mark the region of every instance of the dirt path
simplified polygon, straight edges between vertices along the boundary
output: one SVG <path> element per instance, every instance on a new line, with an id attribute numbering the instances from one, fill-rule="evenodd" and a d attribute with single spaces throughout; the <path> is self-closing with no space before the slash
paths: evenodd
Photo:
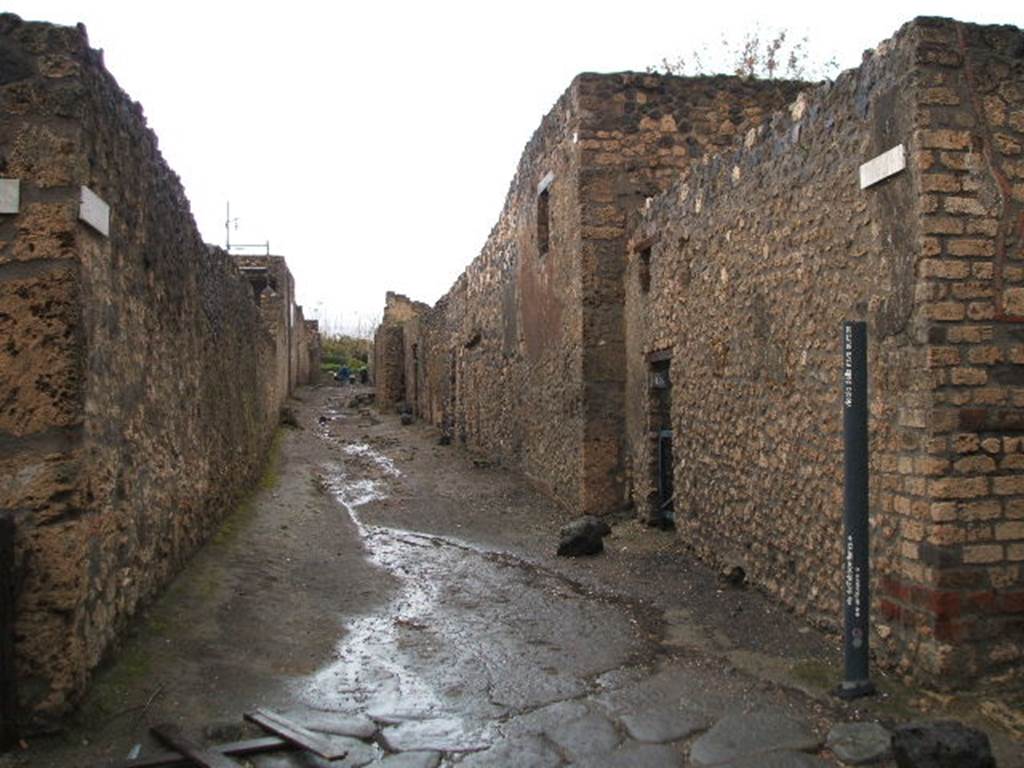
<path id="1" fill-rule="evenodd" d="M 836 641 L 802 624 L 754 591 L 731 589 L 686 556 L 676 535 L 620 523 L 601 557 L 578 560 L 554 558 L 551 550 L 564 513 L 514 475 L 453 447 L 438 445 L 433 431 L 348 403 L 357 390 L 325 387 L 303 391 L 295 407 L 301 428 L 285 430 L 265 483 L 135 625 L 115 661 L 100 672 L 81 710 L 63 734 L 32 741 L 27 751 L 0 758 L 0 766 L 82 766 L 125 756 L 138 744 L 145 755 L 158 750 L 146 730 L 156 722 L 174 722 L 200 740 L 225 741 L 256 733 L 239 715 L 258 706 L 282 710 L 348 746 L 349 758 L 329 765 L 655 766 L 706 763 L 719 730 L 756 735 L 748 750 L 782 749 L 788 765 L 836 765 L 833 755 L 818 747 L 832 723 L 870 717 L 892 722 L 907 719 L 915 707 L 958 711 L 957 703 L 915 695 L 880 677 L 887 694 L 857 707 L 838 703 L 826 691 L 838 681 Z M 284 754 L 252 759 L 259 768 L 284 768 L 322 764 Z M 1021 757 L 1020 745 L 994 730 L 1004 766 Z"/>

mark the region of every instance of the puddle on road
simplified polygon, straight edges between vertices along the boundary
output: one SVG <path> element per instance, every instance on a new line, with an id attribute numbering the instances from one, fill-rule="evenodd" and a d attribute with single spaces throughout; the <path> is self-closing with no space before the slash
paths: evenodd
<path id="1" fill-rule="evenodd" d="M 334 660 L 303 684 L 302 697 L 309 706 L 323 710 L 366 713 L 386 726 L 384 734 L 390 748 L 406 748 L 408 741 L 450 751 L 478 750 L 489 745 L 483 724 L 467 722 L 461 713 L 452 710 L 438 694 L 434 686 L 420 675 L 414 662 L 401 650 L 414 644 L 407 635 L 424 631 L 437 598 L 436 587 L 428 580 L 413 577 L 408 566 L 412 549 L 423 545 L 401 538 L 404 532 L 366 524 L 357 510 L 372 501 L 387 498 L 387 480 L 402 475 L 392 460 L 362 442 L 341 445 L 343 455 L 362 459 L 361 465 L 376 470 L 382 477 L 354 477 L 343 465 L 325 466 L 322 475 L 324 487 L 347 511 L 366 545 L 370 560 L 400 578 L 402 586 L 399 595 L 382 611 L 349 622 L 346 636 L 338 643 Z"/>
<path id="2" fill-rule="evenodd" d="M 622 664 L 637 644 L 628 616 L 608 604 L 583 599 L 558 578 L 508 557 L 495 558 L 450 539 L 368 524 L 360 512 L 368 504 L 386 498 L 401 473 L 392 460 L 364 442 L 347 442 L 326 434 L 331 444 L 340 448 L 339 462 L 322 468 L 322 483 L 352 518 L 373 562 L 401 580 L 398 595 L 384 608 L 350 621 L 330 663 L 302 683 L 300 694 L 307 705 L 322 710 L 365 713 L 385 725 L 382 737 L 391 749 L 438 749 L 457 752 L 485 748 L 500 735 L 498 721 L 507 715 L 588 693 L 596 676 Z"/>
<path id="3" fill-rule="evenodd" d="M 393 477 L 397 477 L 401 475 L 400 471 L 396 467 L 392 459 L 378 452 L 365 443 L 350 443 L 343 446 L 342 450 L 346 455 L 359 457 L 367 460 L 371 462 L 387 475 Z"/>

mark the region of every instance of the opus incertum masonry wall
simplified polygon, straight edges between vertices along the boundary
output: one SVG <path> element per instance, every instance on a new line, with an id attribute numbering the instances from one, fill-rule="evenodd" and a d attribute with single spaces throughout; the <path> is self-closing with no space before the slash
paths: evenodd
<path id="1" fill-rule="evenodd" d="M 0 15 L 0 264 L 0 513 L 15 519 L 18 586 L 15 630 L 18 697 L 26 719 L 42 721 L 62 714 L 83 691 L 89 675 L 139 605 L 163 586 L 258 475 L 285 396 L 308 373 L 318 340 L 292 302 L 290 278 L 282 260 L 269 256 L 263 266 L 282 289 L 253 290 L 254 268 L 242 274 L 233 256 L 202 243 L 178 178 L 165 164 L 139 105 L 129 100 L 103 66 L 101 54 L 89 49 L 84 29 L 23 22 L 14 15 Z"/>
<path id="2" fill-rule="evenodd" d="M 574 512 L 614 513 L 626 504 L 655 523 L 670 517 L 697 554 L 711 563 L 741 564 L 750 579 L 814 622 L 835 627 L 841 615 L 842 464 L 839 333 L 844 320 L 865 320 L 869 328 L 871 491 L 875 634 L 871 641 L 885 662 L 936 685 L 1019 684 L 1024 664 L 1024 217 L 1024 39 L 1016 27 L 980 27 L 942 19 L 916 19 L 834 82 L 818 85 L 642 75 L 581 75 L 548 115 L 526 149 L 501 217 L 483 251 L 438 305 L 413 307 L 406 319 L 384 318 L 376 363 L 394 372 L 382 401 L 404 401 L 457 439 L 527 473 Z"/>

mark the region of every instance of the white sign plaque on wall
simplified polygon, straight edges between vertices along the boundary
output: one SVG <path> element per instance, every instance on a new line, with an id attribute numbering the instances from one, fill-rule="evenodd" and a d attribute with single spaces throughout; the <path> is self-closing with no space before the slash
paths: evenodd
<path id="1" fill-rule="evenodd" d="M 0 179 L 0 214 L 13 214 L 18 213 L 20 204 L 20 179 Z"/>
<path id="2" fill-rule="evenodd" d="M 860 188 L 865 189 L 905 169 L 906 165 L 906 159 L 904 145 L 900 144 L 872 159 L 860 166 Z"/>
<path id="3" fill-rule="evenodd" d="M 103 235 L 109 237 L 109 224 L 110 210 L 109 205 L 87 187 L 82 185 L 81 192 L 79 219 L 81 220 Z"/>

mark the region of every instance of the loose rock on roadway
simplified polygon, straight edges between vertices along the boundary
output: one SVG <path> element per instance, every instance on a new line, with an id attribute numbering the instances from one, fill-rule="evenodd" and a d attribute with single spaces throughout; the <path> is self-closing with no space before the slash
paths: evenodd
<path id="1" fill-rule="evenodd" d="M 317 766 L 652 766 L 823 766 L 844 764 L 824 743 L 833 724 L 877 719 L 890 726 L 909 718 L 922 701 L 894 684 L 882 698 L 851 705 L 832 700 L 826 689 L 836 683 L 836 639 L 810 629 L 753 590 L 734 589 L 688 558 L 674 534 L 622 521 L 605 541 L 606 553 L 593 559 L 558 559 L 553 552 L 565 514 L 517 476 L 453 446 L 438 445 L 436 432 L 421 424 L 402 426 L 397 415 L 380 415 L 353 396 L 363 390 L 327 386 L 302 390 L 294 408 L 299 428 L 284 430 L 273 469 L 263 485 L 133 627 L 123 648 L 99 673 L 87 699 L 64 733 L 31 741 L 26 750 L 0 758 L 0 766 L 93 765 L 106 760 L 161 751 L 146 729 L 156 722 L 174 722 L 195 739 L 211 744 L 257 734 L 240 716 L 257 707 L 276 709 L 347 747 L 347 758 L 332 763 L 288 752 L 244 758 L 258 768 Z M 1002 759 L 1019 760 L 1021 744 L 1000 735 L 995 742 Z"/>

